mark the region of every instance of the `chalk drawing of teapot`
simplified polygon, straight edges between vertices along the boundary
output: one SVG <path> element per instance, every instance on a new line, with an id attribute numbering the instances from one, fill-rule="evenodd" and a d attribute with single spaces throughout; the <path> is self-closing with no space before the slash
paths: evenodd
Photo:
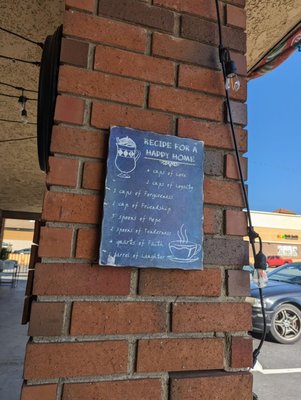
<path id="1" fill-rule="evenodd" d="M 119 177 L 126 178 L 130 178 L 129 172 L 130 173 L 135 170 L 137 161 L 142 153 L 137 149 L 136 143 L 130 138 L 128 136 L 121 138 L 116 138 L 117 154 L 116 152 L 115 164 L 116 168 L 120 171 Z"/>

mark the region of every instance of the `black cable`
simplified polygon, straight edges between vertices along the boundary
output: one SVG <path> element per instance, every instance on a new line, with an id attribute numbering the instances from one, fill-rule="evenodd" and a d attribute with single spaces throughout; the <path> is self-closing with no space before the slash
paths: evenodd
<path id="1" fill-rule="evenodd" d="M 0 140 L 0 143 L 11 142 L 26 140 L 32 139 L 36 139 L 38 137 L 34 136 L 29 136 L 31 137 L 20 138 L 10 139 L 4 140 Z"/>
<path id="2" fill-rule="evenodd" d="M 23 121 L 19 121 L 11 120 L 0 118 L 0 122 L 14 123 L 23 124 L 24 126 L 24 122 Z M 36 125 L 36 123 L 32 122 L 27 122 L 26 125 Z"/>
<path id="3" fill-rule="evenodd" d="M 222 34 L 221 21 L 220 14 L 219 10 L 218 1 L 216 0 L 216 8 L 218 24 L 219 37 L 219 41 L 220 45 L 221 46 L 223 42 L 222 38 Z"/>
<path id="4" fill-rule="evenodd" d="M 41 42 L 37 42 L 31 39 L 25 37 L 21 35 L 11 31 L 5 28 L 1 27 L 0 26 L 0 30 L 1 30 L 5 32 L 13 35 L 20 38 L 33 44 L 35 44 L 42 48 L 43 49 L 44 44 Z"/>
<path id="5" fill-rule="evenodd" d="M 6 94 L 4 93 L 0 93 L 0 96 L 3 96 L 11 98 L 18 98 L 21 96 L 13 95 Z M 26 101 L 36 101 L 39 99 L 30 98 L 26 97 Z"/>
<path id="6" fill-rule="evenodd" d="M 249 227 L 249 231 L 248 233 L 253 254 L 255 265 L 256 268 L 256 260 L 258 260 L 258 256 L 264 255 L 262 253 L 262 242 L 260 236 L 254 231 L 246 188 L 243 175 L 241 163 L 233 121 L 231 104 L 229 94 L 227 89 L 225 87 L 226 101 L 230 124 L 232 137 L 233 140 L 236 158 L 239 174 L 245 207 L 247 211 L 247 215 Z M 223 43 L 222 37 L 221 20 L 219 11 L 218 0 L 215 0 L 216 6 L 218 26 L 219 36 L 219 54 L 224 80 L 224 85 L 226 82 L 226 77 L 227 79 L 225 68 L 225 54 L 228 54 L 228 50 L 224 48 Z M 259 293 L 263 318 L 263 326 L 264 324 L 263 332 L 260 343 L 257 348 L 253 352 L 253 367 L 256 362 L 267 333 L 266 320 L 264 308 L 264 304 L 262 288 L 259 287 Z M 260 247 L 259 253 L 256 256 L 255 241 L 256 237 L 259 239 Z"/>
<path id="7" fill-rule="evenodd" d="M 0 81 L 0 85 L 4 85 L 11 88 L 22 91 L 22 90 L 25 91 L 34 93 L 38 93 L 38 91 L 24 88 L 19 86 L 15 86 L 4 82 Z"/>
<path id="8" fill-rule="evenodd" d="M 0 55 L 0 59 L 1 58 L 13 61 L 14 62 L 21 62 L 34 65 L 39 66 L 40 66 L 40 62 L 38 61 L 32 61 L 24 60 L 12 57 L 4 56 L 5 55 Z"/>

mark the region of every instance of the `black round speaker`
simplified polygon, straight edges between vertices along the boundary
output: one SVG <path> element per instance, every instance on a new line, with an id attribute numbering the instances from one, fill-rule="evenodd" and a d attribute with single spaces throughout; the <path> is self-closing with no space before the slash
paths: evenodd
<path id="1" fill-rule="evenodd" d="M 43 171 L 47 172 L 48 166 L 48 159 L 50 151 L 51 134 L 52 130 L 55 107 L 57 92 L 57 85 L 59 68 L 61 45 L 63 26 L 57 27 L 57 29 L 53 35 L 47 36 L 43 48 L 39 78 L 38 100 L 37 121 L 37 136 L 38 154 L 40 169 Z"/>

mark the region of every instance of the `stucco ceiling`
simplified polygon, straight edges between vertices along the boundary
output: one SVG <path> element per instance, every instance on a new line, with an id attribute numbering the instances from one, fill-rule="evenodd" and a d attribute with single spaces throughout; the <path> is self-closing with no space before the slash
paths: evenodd
<path id="1" fill-rule="evenodd" d="M 247 60 L 248 70 L 250 70 L 258 61 L 285 36 L 301 21 L 301 0 L 246 0 L 247 14 Z"/>
<path id="2" fill-rule="evenodd" d="M 20 96 L 20 91 L 0 84 L 0 210 L 36 212 L 40 212 L 45 184 L 45 176 L 40 170 L 38 165 L 36 135 L 37 97 L 39 70 L 38 66 L 6 59 L 0 57 L 0 81 L 19 87 L 23 87 L 35 92 L 28 91 L 23 94 L 30 99 L 26 104 L 28 115 L 28 124 L 20 123 L 20 113 L 18 103 L 18 98 L 6 96 Z M 44 42 L 47 35 L 53 34 L 56 28 L 62 23 L 63 7 L 63 0 L 0 0 L 0 27 L 19 34 L 36 42 Z M 42 50 L 39 46 L 25 41 L 8 33 L 0 31 L 0 55 L 13 58 L 18 58 L 23 60 L 40 61 Z"/>
<path id="3" fill-rule="evenodd" d="M 20 123 L 18 103 L 16 98 L 3 95 L 19 96 L 21 92 L 0 84 L 0 210 L 40 212 L 45 184 L 45 175 L 39 170 L 36 146 L 36 119 L 38 80 L 39 67 L 33 65 L 0 58 L 0 81 L 35 91 L 24 94 L 32 100 L 27 101 L 28 124 Z M 301 0 L 247 0 L 247 61 L 249 69 L 261 59 L 265 54 L 301 20 Z M 62 22 L 64 0 L 0 0 L 0 26 L 8 30 L 16 32 L 37 42 L 43 42 L 48 34 L 52 34 Z M 0 55 L 15 58 L 33 61 L 39 61 L 41 56 L 41 50 L 37 45 L 29 43 L 10 34 L 0 31 Z"/>

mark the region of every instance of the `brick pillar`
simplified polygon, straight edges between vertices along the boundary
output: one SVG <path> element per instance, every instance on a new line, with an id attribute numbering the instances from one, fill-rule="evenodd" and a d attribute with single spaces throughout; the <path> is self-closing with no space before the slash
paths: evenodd
<path id="1" fill-rule="evenodd" d="M 252 341 L 247 333 L 251 328 L 251 311 L 243 296 L 248 294 L 248 277 L 240 269 L 248 260 L 248 244 L 241 239 L 246 233 L 246 222 L 242 210 L 243 202 L 235 164 L 232 140 L 226 118 L 224 90 L 218 56 L 218 39 L 215 3 L 211 0 L 144 0 L 66 0 L 66 7 L 57 100 L 51 147 L 50 168 L 47 178 L 48 191 L 45 195 L 39 252 L 42 262 L 36 265 L 33 293 L 37 299 L 32 305 L 29 335 L 33 338 L 27 346 L 22 400 L 97 400 L 214 400 L 251 400 L 252 377 L 248 371 L 252 361 Z M 97 263 L 109 126 L 119 125 L 205 141 L 204 271 L 192 271 L 99 267 Z M 240 152 L 244 153 L 247 147 L 246 122 L 246 61 L 244 55 L 246 48 L 244 0 L 222 0 L 220 4 L 224 39 L 238 65 L 242 86 L 240 91 L 231 95 Z"/>

